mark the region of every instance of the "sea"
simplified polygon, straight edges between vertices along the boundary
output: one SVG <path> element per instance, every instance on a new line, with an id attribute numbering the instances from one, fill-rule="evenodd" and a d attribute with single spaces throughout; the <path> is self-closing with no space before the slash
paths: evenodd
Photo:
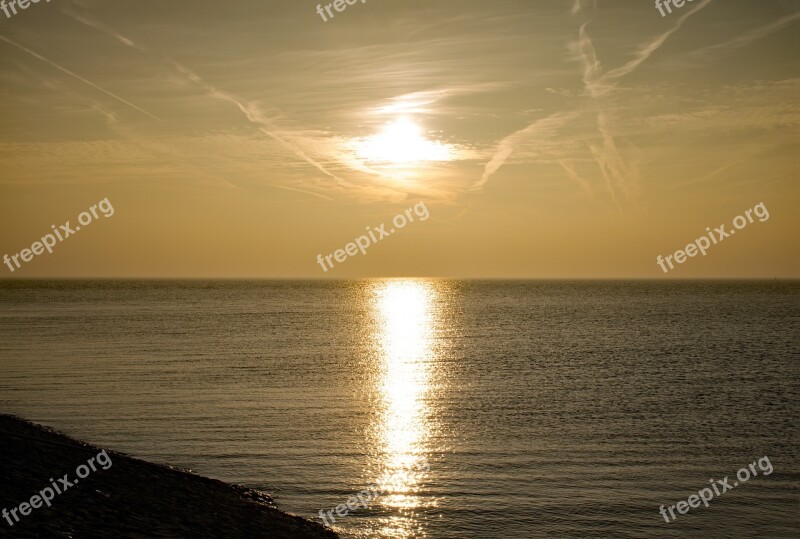
<path id="1" fill-rule="evenodd" d="M 437 279 L 376 279 L 343 281 L 240 280 L 142 281 L 0 281 L 0 412 L 21 416 L 96 445 L 268 492 L 282 510 L 328 524 L 345 538 L 752 538 L 800 538 L 800 352 L 800 281 L 473 281 Z M 726 478 L 730 489 L 683 513 L 664 511 Z M 378 483 L 382 488 L 369 503 L 355 504 L 355 496 Z"/>

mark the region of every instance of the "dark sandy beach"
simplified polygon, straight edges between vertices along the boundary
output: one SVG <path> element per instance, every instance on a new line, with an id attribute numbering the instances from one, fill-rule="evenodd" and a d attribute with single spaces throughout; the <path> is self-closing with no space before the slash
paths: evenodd
<path id="1" fill-rule="evenodd" d="M 55 494 L 50 508 L 38 501 L 39 508 L 26 508 L 27 516 L 21 515 L 18 507 L 51 485 L 51 478 L 60 486 L 59 479 L 68 473 L 70 482 L 76 480 L 76 469 L 103 450 L 72 439 L 44 427 L 8 415 L 0 415 L 0 508 L 8 512 L 15 508 L 18 521 L 11 526 L 6 518 L 0 519 L 0 536 L 23 537 L 256 537 L 283 538 L 337 538 L 336 534 L 311 521 L 278 511 L 267 494 L 161 465 L 148 463 L 106 449 L 111 464 L 105 469 L 95 462 L 96 469 L 60 494 Z"/>

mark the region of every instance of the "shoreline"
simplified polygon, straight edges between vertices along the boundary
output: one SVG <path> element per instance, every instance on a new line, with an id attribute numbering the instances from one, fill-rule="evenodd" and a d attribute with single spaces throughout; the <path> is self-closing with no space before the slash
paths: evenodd
<path id="1" fill-rule="evenodd" d="M 0 493 L 0 535 L 7 533 L 22 537 L 62 536 L 69 537 L 188 537 L 339 538 L 337 534 L 318 523 L 280 511 L 270 496 L 263 492 L 205 477 L 177 468 L 143 461 L 115 451 L 103 449 L 71 438 L 49 428 L 15 416 L 0 414 L 0 483 L 4 487 Z"/>

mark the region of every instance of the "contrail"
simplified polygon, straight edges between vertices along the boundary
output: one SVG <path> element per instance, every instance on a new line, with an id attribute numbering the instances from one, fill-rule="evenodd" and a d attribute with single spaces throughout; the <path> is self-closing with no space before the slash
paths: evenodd
<path id="1" fill-rule="evenodd" d="M 162 60 L 191 81 L 205 89 L 209 96 L 234 104 L 247 118 L 250 122 L 258 126 L 260 131 L 273 139 L 303 160 L 324 174 L 332 178 L 341 186 L 349 186 L 348 182 L 328 170 L 320 163 L 307 154 L 296 144 L 277 133 L 274 125 L 269 121 L 253 111 L 253 105 L 237 98 L 232 95 L 217 89 L 206 82 L 192 70 L 163 54 Z M 110 27 L 98 22 L 83 17 L 68 9 L 64 9 L 63 12 L 68 16 L 79 22 L 111 36 L 125 45 L 136 49 L 147 54 L 147 49 Z"/>
<path id="2" fill-rule="evenodd" d="M 671 28 L 641 46 L 633 59 L 618 67 L 601 73 L 601 64 L 597 55 L 591 38 L 587 32 L 588 21 L 579 28 L 579 40 L 573 44 L 573 49 L 577 52 L 583 67 L 583 83 L 590 97 L 595 100 L 611 94 L 616 88 L 616 80 L 626 76 L 634 71 L 664 45 L 669 38 L 682 27 L 686 20 L 711 4 L 713 0 L 701 0 L 695 8 L 683 14 Z M 602 141 L 600 145 L 590 144 L 589 149 L 606 182 L 606 186 L 615 205 L 620 208 L 616 193 L 620 192 L 629 200 L 634 200 L 639 181 L 639 176 L 636 164 L 628 165 L 618 148 L 610 128 L 607 116 L 601 102 L 597 120 Z M 580 0 L 576 0 L 572 13 L 580 12 L 581 4 Z M 565 168 L 568 174 L 572 175 L 569 169 Z"/>
<path id="3" fill-rule="evenodd" d="M 32 50 L 12 40 L 0 35 L 0 40 L 10 44 L 57 69 L 108 95 L 121 102 L 159 121 L 163 120 L 141 108 L 118 96 L 106 90 L 92 82 L 57 64 L 51 61 Z"/>
<path id="4" fill-rule="evenodd" d="M 678 19 L 673 27 L 642 46 L 634 58 L 621 66 L 600 74 L 600 65 L 591 39 L 586 31 L 588 21 L 582 25 L 579 32 L 579 39 L 575 46 L 580 55 L 584 69 L 583 80 L 587 89 L 592 97 L 598 97 L 609 94 L 615 87 L 613 81 L 629 74 L 635 70 L 663 45 L 669 37 L 681 28 L 685 21 L 709 5 L 713 0 L 703 0 L 693 9 L 685 13 Z"/>
<path id="5" fill-rule="evenodd" d="M 85 25 L 112 36 L 123 44 L 136 49 L 142 52 L 147 52 L 147 50 L 142 46 L 111 28 L 96 21 L 88 19 L 76 13 L 67 7 L 62 8 L 62 13 Z"/>
<path id="6" fill-rule="evenodd" d="M 292 191 L 311 195 L 331 201 L 334 201 L 334 199 L 330 197 L 314 192 L 301 189 L 284 186 L 276 184 L 266 184 L 266 185 L 277 188 Z"/>
<path id="7" fill-rule="evenodd" d="M 482 178 L 469 187 L 468 191 L 480 191 L 494 173 L 498 171 L 515 151 L 518 142 L 525 139 L 550 135 L 556 129 L 560 128 L 563 124 L 577 116 L 577 113 L 554 113 L 549 116 L 542 118 L 507 136 L 499 142 L 492 158 L 485 166 Z"/>
<path id="8" fill-rule="evenodd" d="M 261 132 L 272 138 L 306 162 L 324 174 L 334 179 L 339 185 L 349 187 L 348 182 L 329 171 L 320 163 L 308 155 L 294 143 L 275 133 L 275 129 L 271 122 L 263 117 L 251 103 L 244 103 L 237 98 L 226 92 L 217 89 L 200 78 L 195 72 L 173 60 L 170 60 L 174 68 L 193 82 L 203 87 L 211 97 L 232 103 L 241 111 L 250 122 L 256 125 Z"/>
<path id="9" fill-rule="evenodd" d="M 727 51 L 744 46 L 758 39 L 760 39 L 772 33 L 781 29 L 800 17 L 800 11 L 789 15 L 767 25 L 757 28 L 723 43 L 702 48 L 691 54 L 691 56 L 705 56 L 718 51 Z"/>
<path id="10" fill-rule="evenodd" d="M 679 18 L 674 26 L 669 30 L 660 35 L 652 41 L 644 46 L 638 53 L 636 57 L 622 66 L 607 72 L 601 79 L 607 78 L 612 79 L 620 78 L 632 72 L 642 63 L 646 60 L 665 43 L 668 38 L 680 28 L 686 20 L 706 7 L 713 1 L 711 0 L 701 0 L 703 1 L 692 10 L 685 13 Z"/>

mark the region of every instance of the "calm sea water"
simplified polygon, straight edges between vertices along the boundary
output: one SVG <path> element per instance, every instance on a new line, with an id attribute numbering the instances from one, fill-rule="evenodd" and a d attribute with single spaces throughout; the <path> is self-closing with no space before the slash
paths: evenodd
<path id="1" fill-rule="evenodd" d="M 0 411 L 20 415 L 105 447 L 271 492 L 282 509 L 311 518 L 338 505 L 374 481 L 393 476 L 392 491 L 335 523 L 344 537 L 511 538 L 570 537 L 800 537 L 799 353 L 800 335 L 800 283 L 782 282 L 476 282 L 425 280 L 373 280 L 341 282 L 0 282 Z M 658 506 L 673 504 L 766 455 L 775 469 L 772 475 L 755 477 L 667 525 Z M 429 472 L 414 465 L 428 461 Z"/>

